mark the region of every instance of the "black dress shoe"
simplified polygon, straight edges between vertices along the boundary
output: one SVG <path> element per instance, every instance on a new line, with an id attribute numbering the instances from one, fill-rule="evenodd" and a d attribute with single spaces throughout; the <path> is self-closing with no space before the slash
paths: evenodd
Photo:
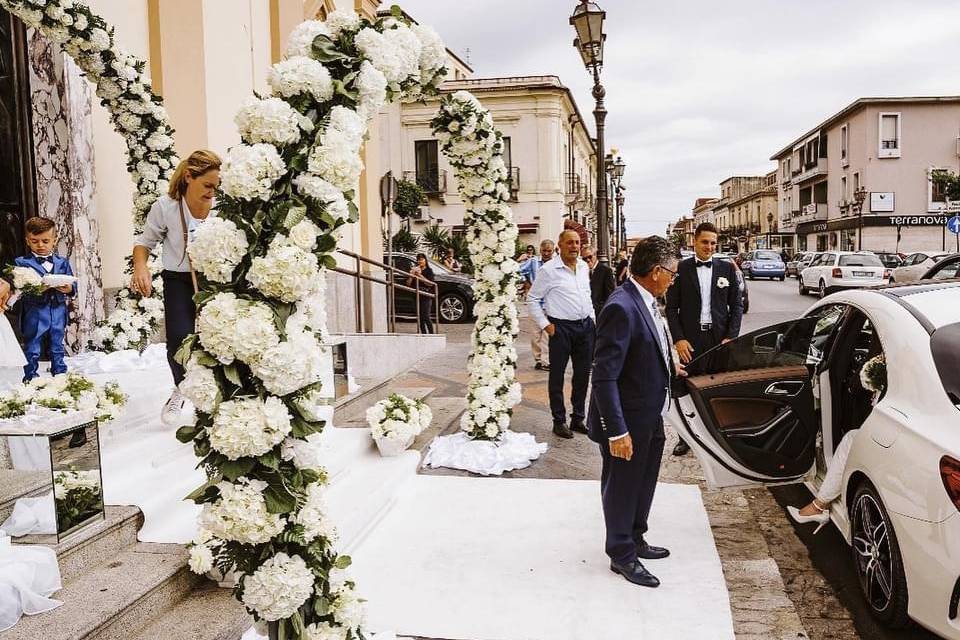
<path id="1" fill-rule="evenodd" d="M 574 437 L 573 432 L 569 429 L 565 423 L 554 423 L 553 428 L 553 433 L 559 437 L 563 438 L 570 439 Z"/>
<path id="2" fill-rule="evenodd" d="M 84 446 L 87 442 L 85 430 L 81 430 L 74 432 L 68 444 L 68 448 L 76 448 Z"/>
<path id="3" fill-rule="evenodd" d="M 615 562 L 611 562 L 610 567 L 611 571 L 624 577 L 627 581 L 640 586 L 655 588 L 660 585 L 660 581 L 644 567 L 640 561 L 635 561 L 622 565 Z"/>
<path id="4" fill-rule="evenodd" d="M 572 421 L 570 427 L 570 431 L 586 434 L 588 433 L 588 429 L 582 421 Z"/>
<path id="5" fill-rule="evenodd" d="M 685 455 L 690 452 L 690 448 L 688 444 L 681 439 L 672 451 L 672 455 L 677 457 Z"/>
<path id="6" fill-rule="evenodd" d="M 649 545 L 642 537 L 636 540 L 637 548 L 637 557 L 641 559 L 653 560 L 662 559 L 670 556 L 670 551 L 666 548 Z"/>
<path id="7" fill-rule="evenodd" d="M 543 370 L 544 367 L 543 366 L 540 362 L 536 362 L 534 368 L 537 370 Z"/>

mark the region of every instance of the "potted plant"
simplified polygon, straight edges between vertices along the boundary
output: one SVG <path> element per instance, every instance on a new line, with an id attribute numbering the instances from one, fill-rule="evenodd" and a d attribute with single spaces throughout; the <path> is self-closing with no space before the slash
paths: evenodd
<path id="1" fill-rule="evenodd" d="M 368 409 L 366 414 L 368 423 L 371 429 L 371 434 L 382 456 L 396 456 L 406 450 L 423 430 L 427 428 L 432 420 L 432 411 L 423 401 L 411 399 L 399 394 L 392 394 L 386 399 L 380 401 Z"/>

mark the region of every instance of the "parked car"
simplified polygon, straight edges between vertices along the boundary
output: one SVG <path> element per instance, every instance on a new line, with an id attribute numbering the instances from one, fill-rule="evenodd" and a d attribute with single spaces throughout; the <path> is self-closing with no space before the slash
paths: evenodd
<path id="1" fill-rule="evenodd" d="M 749 309 L 749 292 L 747 283 L 740 268 L 736 263 L 732 254 L 722 253 L 717 252 L 713 257 L 730 262 L 734 265 L 738 281 L 742 295 L 743 313 L 748 313 Z"/>
<path id="2" fill-rule="evenodd" d="M 879 258 L 871 252 L 828 251 L 816 257 L 810 265 L 801 272 L 798 278 L 798 287 L 800 295 L 804 295 L 811 289 L 816 290 L 821 298 L 838 289 L 847 288 L 862 288 L 887 284 L 890 276 L 890 270 L 884 267 Z"/>
<path id="3" fill-rule="evenodd" d="M 433 260 L 429 260 L 438 286 L 440 321 L 449 323 L 470 321 L 473 316 L 474 297 L 472 280 L 468 276 L 452 272 Z M 396 314 L 406 316 L 416 316 L 416 295 L 412 292 L 397 289 L 395 298 Z M 416 255 L 411 253 L 397 253 L 392 255 L 391 264 L 407 274 L 416 262 Z"/>
<path id="4" fill-rule="evenodd" d="M 874 252 L 880 259 L 883 265 L 889 269 L 894 269 L 901 266 L 903 264 L 903 260 L 898 253 L 888 252 Z"/>
<path id="5" fill-rule="evenodd" d="M 960 278 L 960 253 L 955 253 L 941 259 L 922 276 L 920 280 L 926 280 L 930 279 L 939 280 L 945 279 Z"/>
<path id="6" fill-rule="evenodd" d="M 755 250 L 748 253 L 744 260 L 739 264 L 745 276 L 751 280 L 757 277 L 766 277 L 772 279 L 777 278 L 782 281 L 785 279 L 786 269 L 785 265 L 779 253 L 771 250 Z"/>
<path id="7" fill-rule="evenodd" d="M 917 281 L 934 265 L 941 259 L 949 255 L 949 252 L 939 251 L 924 251 L 912 253 L 908 255 L 900 267 L 893 269 L 890 281 L 900 283 Z"/>
<path id="8" fill-rule="evenodd" d="M 811 251 L 803 251 L 794 255 L 792 259 L 786 262 L 786 275 L 796 277 L 804 267 L 805 269 L 819 253 Z"/>
<path id="9" fill-rule="evenodd" d="M 960 639 L 960 586 L 960 375 L 960 283 L 941 282 L 881 289 L 841 291 L 818 302 L 799 319 L 765 327 L 709 351 L 688 364 L 689 377 L 678 381 L 668 420 L 696 452 L 710 488 L 805 483 L 815 491 L 844 433 L 859 428 L 843 471 L 842 495 L 830 505 L 831 519 L 845 539 L 868 607 L 876 618 L 890 626 L 904 626 L 911 619 L 944 638 Z M 886 357 L 887 387 L 876 399 L 859 384 L 860 370 L 867 359 L 880 353 Z"/>

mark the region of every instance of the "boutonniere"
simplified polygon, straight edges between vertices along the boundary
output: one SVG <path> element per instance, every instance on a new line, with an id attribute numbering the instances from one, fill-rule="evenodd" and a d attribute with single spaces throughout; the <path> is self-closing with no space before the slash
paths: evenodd
<path id="1" fill-rule="evenodd" d="M 717 286 L 719 289 L 723 289 L 728 287 L 729 285 L 729 281 L 724 277 L 719 277 L 717 280 Z"/>

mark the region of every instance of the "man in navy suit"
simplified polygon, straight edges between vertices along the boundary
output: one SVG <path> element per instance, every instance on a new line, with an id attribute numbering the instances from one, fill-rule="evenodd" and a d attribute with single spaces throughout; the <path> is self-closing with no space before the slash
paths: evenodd
<path id="1" fill-rule="evenodd" d="M 696 227 L 694 239 L 695 255 L 680 262 L 678 268 L 678 281 L 668 292 L 666 300 L 666 312 L 670 330 L 681 362 L 685 364 L 716 346 L 734 339 L 739 335 L 743 312 L 742 296 L 735 266 L 731 262 L 712 258 L 717 248 L 718 232 L 713 224 L 705 222 Z M 681 438 L 672 455 L 683 455 L 689 451 L 689 447 Z"/>
<path id="2" fill-rule="evenodd" d="M 599 444 L 602 458 L 601 485 L 606 534 L 605 550 L 611 561 L 610 569 L 632 583 L 656 588 L 660 581 L 643 566 L 641 559 L 660 559 L 669 556 L 668 549 L 647 544 L 645 536 L 664 446 L 663 416 L 669 408 L 673 362 L 666 330 L 657 301 L 669 288 L 676 277 L 676 248 L 663 237 L 651 236 L 639 242 L 634 250 L 627 280 L 610 295 L 598 319 L 593 366 L 593 385 L 587 424 L 590 438 Z"/>
<path id="3" fill-rule="evenodd" d="M 38 376 L 39 361 L 44 341 L 46 340 L 51 361 L 51 374 L 56 375 L 66 372 L 64 340 L 68 318 L 67 298 L 76 294 L 76 283 L 48 289 L 39 295 L 24 294 L 22 298 L 21 329 L 25 343 L 24 354 L 28 363 L 24 366 L 24 383 Z M 48 218 L 34 217 L 25 222 L 26 242 L 30 250 L 28 254 L 15 260 L 17 266 L 33 268 L 41 277 L 50 274 L 73 275 L 68 259 L 55 255 L 57 236 L 54 222 Z"/>

